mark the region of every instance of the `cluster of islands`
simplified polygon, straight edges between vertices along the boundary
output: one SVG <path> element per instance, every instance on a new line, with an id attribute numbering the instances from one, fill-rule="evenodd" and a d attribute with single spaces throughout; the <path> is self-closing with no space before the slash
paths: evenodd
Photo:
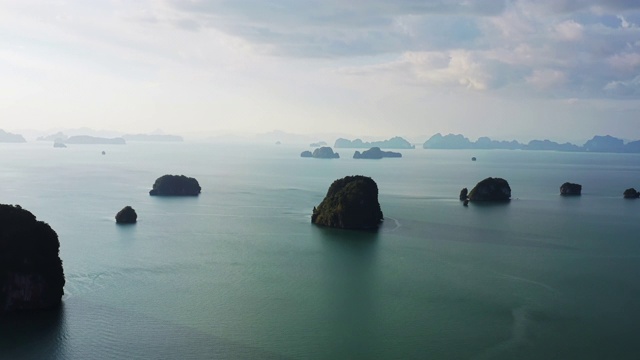
<path id="1" fill-rule="evenodd" d="M 0 238 L 0 313 L 55 308 L 61 304 L 65 281 L 62 261 L 59 256 L 60 243 L 56 232 L 47 224 L 38 220 L 35 215 L 18 205 L 0 205 L 0 227 L 2 231 Z M 323 200 L 311 210 L 311 223 L 321 226 L 353 230 L 375 231 L 383 221 L 384 217 L 378 198 L 378 185 L 370 177 L 355 175 L 335 180 L 330 186 Z M 568 143 L 561 144 L 547 140 L 534 140 L 524 144 L 514 141 L 496 141 L 484 136 L 474 142 L 461 135 L 446 135 L 436 134 L 423 143 L 423 149 L 494 149 L 621 153 L 640 153 L 640 141 L 625 142 L 621 139 L 610 136 L 595 136 L 581 146 Z M 400 137 L 395 137 L 388 140 L 369 142 L 340 138 L 335 141 L 334 149 L 369 149 L 354 152 L 353 159 L 402 158 L 401 153 L 381 149 L 415 149 L 415 145 Z M 181 137 L 173 135 L 126 135 L 114 138 L 104 138 L 85 135 L 68 136 L 63 133 L 40 137 L 37 141 L 52 141 L 55 147 L 65 147 L 69 144 L 107 144 L 122 145 L 129 141 L 183 141 Z M 511 187 L 505 179 L 489 177 L 477 183 L 470 191 L 465 187 L 458 194 L 459 199 L 466 207 L 471 202 L 508 202 L 511 198 Z M 198 196 L 202 191 L 197 179 L 181 175 L 164 175 L 157 178 L 149 192 L 150 196 Z M 315 150 L 301 152 L 300 157 L 334 159 L 341 158 L 325 141 L 310 144 Z M 116 224 L 136 224 L 138 215 L 132 206 L 127 205 L 115 215 Z M 560 186 L 560 196 L 580 196 L 583 185 L 567 182 Z M 0 130 L 0 142 L 17 143 L 26 142 L 23 136 Z M 624 199 L 640 199 L 640 192 L 630 187 L 622 193 Z"/>
<path id="2" fill-rule="evenodd" d="M 18 205 L 8 205 L 0 204 L 0 228 L 2 232 L 0 239 L 0 307 L 0 315 L 9 312 L 50 309 L 61 305 L 65 280 L 62 262 L 59 256 L 60 243 L 56 232 L 46 223 L 36 219 L 35 215 Z M 378 187 L 375 181 L 368 176 L 354 175 L 335 180 L 330 186 L 324 198 L 311 212 L 311 223 L 321 226 L 343 229 L 371 231 L 376 231 L 384 219 L 378 197 Z M 466 187 L 460 191 L 459 198 L 466 207 L 471 202 L 507 202 L 511 200 L 511 187 L 505 179 L 489 177 L 479 182 L 469 191 Z M 157 178 L 149 192 L 150 196 L 198 196 L 202 191 L 197 179 L 183 175 L 164 175 Z M 115 215 L 116 224 L 136 224 L 138 215 L 131 206 L 126 206 Z M 580 184 L 566 182 L 560 186 L 560 196 L 581 196 L 582 187 Z M 638 199 L 640 195 L 633 187 L 624 191 L 623 198 Z"/>

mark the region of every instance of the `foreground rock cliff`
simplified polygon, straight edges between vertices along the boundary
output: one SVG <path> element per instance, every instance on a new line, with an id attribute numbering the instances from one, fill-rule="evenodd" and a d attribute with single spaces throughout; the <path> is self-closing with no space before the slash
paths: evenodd
<path id="1" fill-rule="evenodd" d="M 164 175 L 154 181 L 153 188 L 149 192 L 150 195 L 167 196 L 196 196 L 200 194 L 201 188 L 197 180 L 193 178 L 182 175 Z"/>
<path id="2" fill-rule="evenodd" d="M 329 188 L 327 194 L 321 203 L 316 207 L 314 207 L 311 220 L 314 224 L 336 228 L 351 229 L 374 229 L 378 227 L 383 220 L 383 216 L 378 199 L 378 188 L 376 183 L 371 178 L 359 175 L 357 176 L 350 176 L 334 181 Z"/>
<path id="3" fill-rule="evenodd" d="M 473 202 L 474 201 L 509 201 L 511 197 L 511 189 L 507 181 L 501 178 L 495 178 L 489 177 L 479 182 L 468 194 L 468 200 Z"/>
<path id="4" fill-rule="evenodd" d="M 17 206 L 0 204 L 0 313 L 21 310 L 35 310 L 52 308 L 60 305 L 65 282 L 61 259 L 59 257 L 59 241 L 56 233 L 48 224 L 37 220 L 32 213 Z"/>

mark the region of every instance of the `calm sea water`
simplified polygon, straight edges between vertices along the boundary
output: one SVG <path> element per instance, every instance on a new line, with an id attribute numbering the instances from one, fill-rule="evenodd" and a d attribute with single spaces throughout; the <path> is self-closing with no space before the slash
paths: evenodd
<path id="1" fill-rule="evenodd" d="M 622 200 L 623 189 L 640 186 L 640 155 L 505 151 L 469 151 L 405 150 L 403 159 L 350 160 L 353 150 L 341 150 L 342 160 L 299 159 L 301 147 L 282 145 L 248 146 L 132 143 L 125 146 L 79 146 L 53 150 L 50 143 L 0 144 L 0 203 L 20 204 L 53 227 L 59 236 L 66 278 L 64 305 L 60 311 L 0 318 L 0 359 L 332 359 L 637 359 L 640 354 L 640 200 Z M 310 210 L 321 201 L 333 179 L 356 174 L 371 176 L 378 184 L 385 222 L 377 234 L 334 230 L 310 225 Z M 463 207 L 457 199 L 459 191 L 491 175 L 508 179 L 514 200 L 507 204 Z M 198 178 L 204 192 L 197 198 L 164 198 L 147 196 L 155 179 L 164 174 L 183 174 Z M 137 210 L 140 222 L 132 226 L 115 226 L 114 215 L 127 204 Z M 583 184 L 583 197 L 561 198 L 558 186 L 567 181 Z"/>

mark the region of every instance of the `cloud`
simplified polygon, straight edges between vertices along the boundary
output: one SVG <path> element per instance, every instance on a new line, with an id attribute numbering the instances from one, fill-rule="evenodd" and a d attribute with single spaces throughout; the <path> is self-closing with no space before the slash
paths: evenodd
<path id="1" fill-rule="evenodd" d="M 560 23 L 555 26 L 554 30 L 560 40 L 570 41 L 581 40 L 583 33 L 583 26 L 573 20 L 568 20 Z"/>
<path id="2" fill-rule="evenodd" d="M 640 74 L 634 78 L 622 81 L 612 81 L 605 85 L 604 90 L 610 94 L 618 96 L 627 97 L 631 97 L 635 98 L 640 95 Z"/>
<path id="3" fill-rule="evenodd" d="M 526 82 L 532 85 L 537 88 L 542 89 L 550 88 L 563 83 L 566 81 L 566 75 L 562 72 L 557 70 L 545 69 L 540 69 L 538 70 L 534 70 L 532 74 L 525 78 Z"/>

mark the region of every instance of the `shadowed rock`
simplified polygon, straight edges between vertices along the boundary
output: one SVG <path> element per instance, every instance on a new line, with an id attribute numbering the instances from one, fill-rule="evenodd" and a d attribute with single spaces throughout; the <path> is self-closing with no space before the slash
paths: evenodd
<path id="1" fill-rule="evenodd" d="M 132 224 L 137 222 L 137 214 L 134 209 L 130 206 L 125 206 L 124 208 L 117 213 L 115 217 L 117 225 L 118 224 Z"/>
<path id="2" fill-rule="evenodd" d="M 313 154 L 309 151 L 304 151 L 299 155 L 302 157 L 309 158 L 313 156 Z"/>
<path id="3" fill-rule="evenodd" d="M 469 193 L 467 198 L 471 201 L 509 201 L 511 196 L 511 190 L 507 181 L 501 178 L 494 178 L 490 177 L 480 181 Z"/>
<path id="4" fill-rule="evenodd" d="M 581 193 L 582 185 L 573 183 L 566 182 L 560 186 L 560 194 L 564 196 L 577 196 L 581 195 Z"/>
<path id="5" fill-rule="evenodd" d="M 197 180 L 193 178 L 182 175 L 164 175 L 156 180 L 152 188 L 149 192 L 150 195 L 169 196 L 196 196 L 200 194 L 201 188 Z"/>
<path id="6" fill-rule="evenodd" d="M 350 229 L 373 229 L 377 228 L 384 218 L 378 200 L 378 188 L 376 183 L 371 178 L 359 175 L 357 176 L 350 176 L 334 181 L 331 185 L 323 201 L 316 207 L 314 207 L 311 220 L 314 224 L 337 228 Z"/>
<path id="7" fill-rule="evenodd" d="M 468 200 L 468 190 L 465 186 L 460 192 L 459 197 L 460 201 L 464 201 Z"/>
<path id="8" fill-rule="evenodd" d="M 32 213 L 18 206 L 0 204 L 0 313 L 21 310 L 35 310 L 52 308 L 60 305 L 65 282 L 62 264 L 59 254 L 59 242 L 57 234 L 48 224 L 37 220 Z"/>
<path id="9" fill-rule="evenodd" d="M 623 197 L 627 199 L 636 199 L 640 197 L 640 192 L 639 192 L 634 188 L 628 188 L 630 189 L 626 189 L 623 194 Z"/>

